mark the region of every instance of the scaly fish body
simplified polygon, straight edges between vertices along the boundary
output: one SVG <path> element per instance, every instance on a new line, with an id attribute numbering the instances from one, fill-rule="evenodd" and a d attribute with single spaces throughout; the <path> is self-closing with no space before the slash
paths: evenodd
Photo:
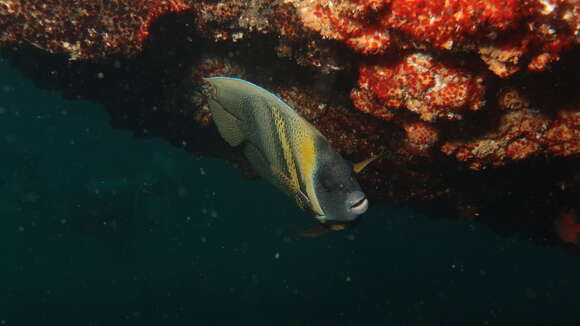
<path id="1" fill-rule="evenodd" d="M 321 222 L 349 222 L 367 210 L 368 202 L 358 183 L 353 177 L 351 167 L 339 154 L 334 151 L 325 137 L 313 126 L 279 98 L 265 89 L 244 80 L 225 77 L 214 77 L 205 79 L 213 86 L 215 92 L 209 102 L 209 106 L 220 134 L 231 146 L 243 146 L 246 157 L 261 176 L 295 199 L 300 208 L 311 210 Z"/>

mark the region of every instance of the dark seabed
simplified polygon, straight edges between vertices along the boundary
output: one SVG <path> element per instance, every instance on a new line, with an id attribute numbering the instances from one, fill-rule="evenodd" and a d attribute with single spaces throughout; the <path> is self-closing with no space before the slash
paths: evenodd
<path id="1" fill-rule="evenodd" d="M 196 157 L 159 139 L 136 139 L 128 132 L 111 129 L 103 108 L 89 102 L 64 100 L 56 93 L 38 89 L 2 61 L 0 65 L 0 325 L 352 325 L 580 325 L 580 260 L 557 248 L 538 247 L 523 240 L 504 238 L 479 225 L 460 221 L 437 221 L 407 209 L 374 205 L 357 229 L 314 239 L 299 239 L 293 234 L 312 225 L 309 216 L 265 182 L 248 180 L 228 162 Z"/>

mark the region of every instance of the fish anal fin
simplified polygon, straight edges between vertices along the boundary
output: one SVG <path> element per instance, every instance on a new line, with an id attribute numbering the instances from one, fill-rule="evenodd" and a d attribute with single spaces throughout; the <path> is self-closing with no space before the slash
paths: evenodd
<path id="1" fill-rule="evenodd" d="M 298 236 L 303 237 L 313 238 L 321 236 L 333 231 L 342 231 L 347 229 L 347 224 L 318 224 L 306 230 L 297 233 Z"/>
<path id="2" fill-rule="evenodd" d="M 314 238 L 319 237 L 331 231 L 329 228 L 321 224 L 318 224 L 306 230 L 297 233 L 297 236 L 307 238 Z"/>
<path id="3" fill-rule="evenodd" d="M 225 110 L 221 104 L 215 100 L 211 99 L 209 103 L 210 110 L 213 116 L 213 119 L 217 127 L 220 134 L 231 146 L 235 147 L 240 145 L 245 139 L 244 135 L 241 128 L 241 121 L 231 114 Z"/>

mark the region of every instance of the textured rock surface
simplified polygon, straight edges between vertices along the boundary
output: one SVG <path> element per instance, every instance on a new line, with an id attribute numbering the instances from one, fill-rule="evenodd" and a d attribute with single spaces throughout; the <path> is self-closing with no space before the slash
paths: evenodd
<path id="1" fill-rule="evenodd" d="M 438 63 L 429 55 L 421 53 L 414 53 L 403 57 L 396 62 L 380 64 L 361 65 L 359 69 L 358 89 L 354 90 L 352 94 L 354 105 L 364 112 L 389 120 L 395 118 L 397 109 L 405 108 L 418 114 L 420 119 L 426 121 L 433 121 L 437 119 L 461 119 L 461 111 L 468 110 L 478 110 L 484 106 L 484 97 L 483 76 L 475 76 L 466 71 Z M 371 99 L 372 103 L 368 103 L 359 99 L 362 97 Z M 361 95 L 365 92 L 370 94 Z"/>
<path id="2" fill-rule="evenodd" d="M 147 39 L 150 25 L 158 16 L 171 12 L 178 12 L 187 9 L 191 6 L 180 0 L 123 0 L 101 1 L 63 0 L 0 0 L 0 45 L 5 45 L 22 43 L 31 45 L 54 54 L 61 53 L 68 55 L 72 59 L 98 59 L 112 54 L 133 55 L 141 51 L 143 42 Z"/>
<path id="3" fill-rule="evenodd" d="M 113 127 L 130 129 L 139 137 L 160 136 L 196 154 L 216 156 L 235 162 L 249 175 L 253 173 L 239 152 L 228 147 L 217 134 L 206 106 L 207 94 L 201 77 L 223 75 L 245 78 L 273 91 L 321 130 L 347 159 L 358 161 L 383 152 L 384 156 L 360 176 L 360 182 L 373 199 L 386 203 L 411 205 L 435 215 L 476 220 L 505 235 L 515 234 L 540 243 L 561 243 L 574 249 L 580 190 L 580 137 L 580 2 L 575 0 L 446 1 L 360 0 L 356 1 L 290 0 L 222 0 L 91 1 L 75 0 L 30 1 L 0 0 L 0 46 L 3 54 L 40 86 L 59 90 L 65 97 L 86 99 L 103 104 L 111 116 Z"/>

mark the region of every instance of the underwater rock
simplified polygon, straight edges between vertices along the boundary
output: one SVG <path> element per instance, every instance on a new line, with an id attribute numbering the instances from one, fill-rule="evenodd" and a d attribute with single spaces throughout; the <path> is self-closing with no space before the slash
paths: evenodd
<path id="1" fill-rule="evenodd" d="M 342 41 L 356 51 L 365 54 L 383 54 L 389 51 L 412 49 L 431 49 L 439 51 L 453 51 L 480 52 L 483 60 L 490 65 L 490 69 L 500 76 L 505 77 L 518 70 L 524 61 L 528 61 L 528 68 L 532 70 L 544 70 L 550 62 L 558 60 L 560 53 L 579 41 L 580 21 L 580 4 L 574 0 L 497 1 L 457 0 L 416 1 L 396 0 L 335 1 L 325 0 L 291 0 L 296 6 L 303 24 L 326 38 Z"/>
<path id="2" fill-rule="evenodd" d="M 249 176 L 256 176 L 241 153 L 231 149 L 218 135 L 207 107 L 207 92 L 201 78 L 212 76 L 242 77 L 272 91 L 320 130 L 343 157 L 358 162 L 378 153 L 384 155 L 358 177 L 370 199 L 388 204 L 411 205 L 438 217 L 470 219 L 487 225 L 503 236 L 515 235 L 543 244 L 563 243 L 558 219 L 572 209 L 579 210 L 580 181 L 580 61 L 580 2 L 572 0 L 492 1 L 457 0 L 445 1 L 362 0 L 358 1 L 298 0 L 273 1 L 207 0 L 45 1 L 0 0 L 0 52 L 38 86 L 58 90 L 67 98 L 88 100 L 102 104 L 110 115 L 113 127 L 131 130 L 139 137 L 160 137 L 196 155 L 218 157 L 235 163 Z"/>
<path id="3" fill-rule="evenodd" d="M 580 108 L 574 110 L 558 112 L 555 118 L 551 118 L 537 111 L 527 109 L 507 113 L 501 116 L 498 126 L 487 134 L 467 142 L 451 141 L 444 144 L 441 149 L 445 154 L 453 156 L 460 161 L 469 163 L 470 168 L 477 170 L 491 166 L 496 167 L 504 165 L 510 162 L 526 159 L 541 154 L 552 154 L 556 156 L 575 156 L 580 155 Z"/>
<path id="4" fill-rule="evenodd" d="M 21 44 L 31 45 L 54 54 L 65 54 L 72 59 L 93 60 L 99 59 L 115 54 L 130 56 L 134 55 L 142 50 L 143 42 L 147 39 L 151 23 L 161 15 L 171 12 L 179 12 L 190 8 L 188 1 L 178 0 L 115 0 L 111 1 L 55 0 L 50 1 L 42 0 L 0 0 L 0 47 Z"/>

